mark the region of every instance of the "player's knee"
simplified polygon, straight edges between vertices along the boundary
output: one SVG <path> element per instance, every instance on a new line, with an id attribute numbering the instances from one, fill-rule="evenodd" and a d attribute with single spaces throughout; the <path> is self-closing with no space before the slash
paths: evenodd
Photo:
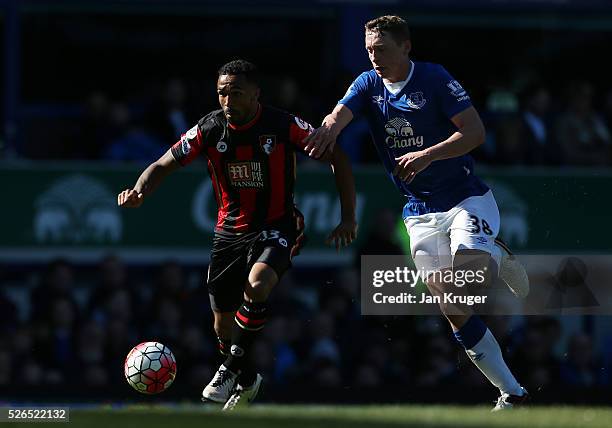
<path id="1" fill-rule="evenodd" d="M 446 296 L 456 296 L 468 294 L 466 287 L 457 287 L 453 280 L 453 272 L 450 268 L 438 271 L 430 276 L 426 282 L 426 284 L 432 296 L 438 297 L 437 303 L 442 313 L 448 318 L 454 316 L 462 317 L 471 313 L 470 309 L 464 304 Z"/>
<path id="2" fill-rule="evenodd" d="M 272 286 L 271 282 L 264 279 L 255 279 L 257 280 L 249 281 L 245 289 L 245 293 L 249 301 L 260 302 L 266 301 L 271 290 L 273 285 Z"/>
<path id="3" fill-rule="evenodd" d="M 251 301 L 262 302 L 267 300 L 269 294 L 274 286 L 278 281 L 278 277 L 275 271 L 270 267 L 262 263 L 256 263 L 250 273 L 245 289 L 246 298 Z"/>
<path id="4" fill-rule="evenodd" d="M 450 301 L 443 296 L 442 296 L 438 304 L 439 307 L 442 314 L 453 324 L 455 319 L 459 319 L 467 316 L 471 314 L 471 310 L 467 306 L 463 304 Z"/>
<path id="5" fill-rule="evenodd" d="M 431 295 L 439 298 L 438 303 L 440 310 L 443 314 L 447 314 L 449 311 L 445 300 L 443 297 L 446 292 L 448 292 L 448 284 L 446 284 L 441 281 L 434 278 L 430 278 L 425 282 Z"/>

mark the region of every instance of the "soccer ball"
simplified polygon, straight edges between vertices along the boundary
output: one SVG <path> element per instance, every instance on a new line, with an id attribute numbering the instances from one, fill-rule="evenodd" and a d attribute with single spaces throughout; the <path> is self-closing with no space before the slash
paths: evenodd
<path id="1" fill-rule="evenodd" d="M 127 356 L 124 365 L 124 372 L 128 383 L 137 391 L 146 394 L 157 394 L 167 389 L 172 383 L 176 374 L 176 361 L 174 356 L 168 347 L 158 342 L 143 342 L 134 347 Z"/>

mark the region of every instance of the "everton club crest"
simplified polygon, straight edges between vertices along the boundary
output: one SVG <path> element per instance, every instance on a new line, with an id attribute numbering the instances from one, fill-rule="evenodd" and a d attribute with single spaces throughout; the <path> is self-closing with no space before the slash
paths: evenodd
<path id="1" fill-rule="evenodd" d="M 410 93 L 408 98 L 407 103 L 410 108 L 419 109 L 423 107 L 426 103 L 426 99 L 424 98 L 423 93 L 423 92 L 418 91 L 420 92 L 416 92 Z"/>

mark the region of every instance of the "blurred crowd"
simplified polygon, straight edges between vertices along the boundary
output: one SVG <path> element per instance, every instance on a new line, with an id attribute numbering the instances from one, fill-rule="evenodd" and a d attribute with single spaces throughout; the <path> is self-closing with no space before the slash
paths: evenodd
<path id="1" fill-rule="evenodd" d="M 33 110 L 24 123 L 19 149 L 14 155 L 31 159 L 88 160 L 150 162 L 157 159 L 205 114 L 219 108 L 216 97 L 215 81 L 206 81 L 205 85 L 194 82 L 189 83 L 180 79 L 172 79 L 167 82 L 151 86 L 149 93 L 137 95 L 133 94 L 116 100 L 107 92 L 98 89 L 89 94 L 82 104 L 69 107 L 51 104 Z M 275 106 L 280 106 L 303 117 L 315 117 L 316 103 L 300 90 L 296 79 L 281 77 L 270 77 L 274 82 L 273 89 L 263 97 L 262 101 Z"/>
<path id="2" fill-rule="evenodd" d="M 43 270 L 0 275 L 0 387 L 53 387 L 60 391 L 82 391 L 83 386 L 126 392 L 122 361 L 132 347 L 145 340 L 158 340 L 169 346 L 177 358 L 180 382 L 195 391 L 207 383 L 222 360 L 216 349 L 208 298 L 203 282 L 204 267 L 185 266 L 170 260 L 158 266 L 127 266 L 118 256 L 108 255 L 96 266 L 75 266 L 62 259 L 52 261 Z M 336 389 L 345 388 L 433 388 L 454 385 L 481 388 L 486 385 L 481 374 L 454 340 L 442 316 L 412 317 L 360 316 L 359 271 L 354 267 L 342 270 L 295 269 L 287 273 L 271 295 L 269 320 L 254 348 L 254 361 L 271 387 L 293 386 Z M 522 383 L 531 391 L 552 390 L 558 387 L 607 387 L 611 385 L 610 370 L 612 347 L 594 343 L 594 338 L 581 328 L 571 332 L 563 328 L 560 318 L 541 317 L 489 317 L 485 320 L 497 338 L 511 366 Z M 401 253 L 400 246 L 381 234 L 370 238 L 361 250 L 362 254 Z"/>
<path id="3" fill-rule="evenodd" d="M 150 162 L 156 159 L 201 117 L 209 111 L 217 108 L 213 81 L 208 82 L 206 87 L 178 79 L 172 79 L 154 89 L 150 95 L 118 101 L 103 91 L 93 91 L 80 106 L 62 109 L 57 106 L 48 107 L 49 111 L 39 111 L 25 124 L 18 156 L 36 159 L 70 159 Z M 612 166 L 612 90 L 605 92 L 585 81 L 577 81 L 554 91 L 542 84 L 526 84 L 517 89 L 510 89 L 503 86 L 492 86 L 480 97 L 472 97 L 487 127 L 487 142 L 473 153 L 480 162 L 498 165 L 549 165 Z M 336 87 L 322 90 L 323 96 L 311 93 L 293 77 L 271 76 L 269 84 L 264 85 L 263 102 L 277 106 L 299 115 L 316 126 L 350 84 L 351 76 L 345 75 L 335 83 Z M 378 158 L 371 142 L 367 125 L 363 120 L 355 120 L 339 138 L 343 146 L 356 163 L 378 163 Z"/>
<path id="4" fill-rule="evenodd" d="M 596 97 L 595 88 L 586 81 L 578 81 L 570 84 L 562 92 L 553 93 L 543 85 L 532 85 L 527 87 L 518 95 L 501 89 L 491 92 L 487 98 L 484 116 L 489 128 L 488 138 L 481 153 L 483 160 L 499 164 L 510 163 L 528 165 L 553 165 L 608 166 L 612 164 L 612 142 L 610 130 L 612 129 L 612 90 Z M 596 107 L 601 105 L 601 111 Z"/>

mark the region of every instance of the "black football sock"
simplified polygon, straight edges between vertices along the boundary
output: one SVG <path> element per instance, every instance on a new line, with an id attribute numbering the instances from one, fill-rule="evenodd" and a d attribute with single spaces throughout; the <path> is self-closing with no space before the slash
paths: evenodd
<path id="1" fill-rule="evenodd" d="M 232 337 L 230 354 L 224 364 L 229 370 L 235 373 L 240 373 L 239 383 L 243 386 L 247 387 L 253 384 L 256 378 L 256 371 L 250 362 L 251 357 L 250 352 L 254 340 L 265 325 L 267 312 L 267 302 L 246 302 L 246 300 L 236 313 L 234 324 L 232 328 Z"/>

